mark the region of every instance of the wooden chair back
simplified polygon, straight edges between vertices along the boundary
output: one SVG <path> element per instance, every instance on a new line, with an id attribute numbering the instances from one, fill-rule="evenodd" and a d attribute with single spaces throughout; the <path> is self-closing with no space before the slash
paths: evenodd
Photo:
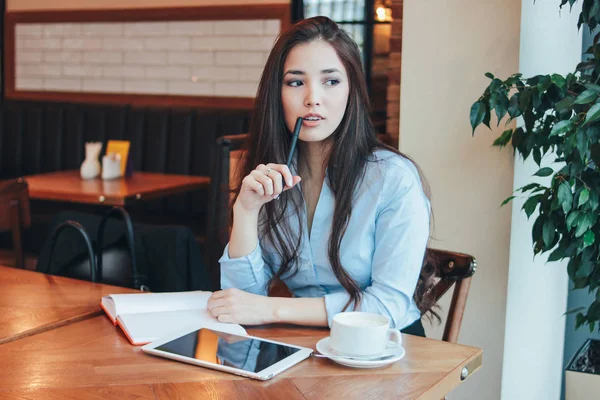
<path id="1" fill-rule="evenodd" d="M 468 295 L 472 275 L 475 273 L 477 265 L 476 259 L 470 255 L 462 253 L 429 248 L 426 252 L 424 264 L 422 271 L 431 271 L 431 267 L 435 271 L 436 283 L 432 290 L 433 297 L 436 304 L 446 292 L 454 286 L 454 287 L 445 325 L 442 340 L 456 344 L 458 338 Z"/>
<path id="2" fill-rule="evenodd" d="M 230 205 L 232 198 L 232 191 L 238 164 L 241 160 L 241 156 L 248 134 L 226 135 L 216 140 L 213 163 L 211 174 L 211 183 L 209 197 L 209 207 L 207 215 L 207 236 L 205 242 L 205 258 L 210 271 L 212 289 L 217 291 L 220 287 L 220 269 L 218 261 L 222 254 L 229 239 L 229 221 Z"/>
<path id="3" fill-rule="evenodd" d="M 24 268 L 23 233 L 23 229 L 31 227 L 31 219 L 28 186 L 25 180 L 19 179 L 0 182 L 0 231 L 11 231 L 17 268 Z"/>

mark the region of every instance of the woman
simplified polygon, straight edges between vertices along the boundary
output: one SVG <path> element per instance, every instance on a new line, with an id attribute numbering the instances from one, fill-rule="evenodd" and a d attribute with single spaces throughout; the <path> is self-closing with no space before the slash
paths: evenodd
<path id="1" fill-rule="evenodd" d="M 379 142 L 369 117 L 368 97 L 358 48 L 349 36 L 327 17 L 315 17 L 298 23 L 278 39 L 268 59 L 259 86 L 254 114 L 249 131 L 249 145 L 244 159 L 241 184 L 233 208 L 233 223 L 230 240 L 220 261 L 222 290 L 214 293 L 208 303 L 208 309 L 219 321 L 253 325 L 278 322 L 327 327 L 336 313 L 349 310 L 374 312 L 388 316 L 392 326 L 416 334 L 424 335 L 419 306 L 426 307 L 427 299 L 414 295 L 429 235 L 429 202 L 423 188 L 418 170 L 408 158 Z M 297 149 L 290 169 L 284 164 L 290 147 L 292 130 L 298 117 L 303 118 Z M 268 286 L 281 279 L 294 294 L 293 298 L 267 298 Z"/>

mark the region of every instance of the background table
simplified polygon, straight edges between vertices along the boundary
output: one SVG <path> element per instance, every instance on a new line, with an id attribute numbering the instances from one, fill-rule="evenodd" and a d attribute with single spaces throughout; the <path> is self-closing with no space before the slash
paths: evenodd
<path id="1" fill-rule="evenodd" d="M 210 178 L 205 176 L 180 175 L 145 172 L 134 172 L 133 176 L 111 180 L 103 180 L 99 178 L 88 180 L 81 179 L 79 171 L 60 171 L 56 172 L 34 175 L 24 177 L 28 184 L 30 198 L 34 199 L 117 206 L 124 206 L 136 201 L 152 199 L 185 192 L 197 190 L 210 184 Z"/>
<path id="2" fill-rule="evenodd" d="M 15 268 L 0 266 L 0 344 L 12 341 L 90 317 L 96 316 L 101 314 L 100 300 L 102 296 L 113 293 L 129 293 L 138 291 L 131 289 L 100 284 L 94 284 L 90 282 L 44 274 Z"/>

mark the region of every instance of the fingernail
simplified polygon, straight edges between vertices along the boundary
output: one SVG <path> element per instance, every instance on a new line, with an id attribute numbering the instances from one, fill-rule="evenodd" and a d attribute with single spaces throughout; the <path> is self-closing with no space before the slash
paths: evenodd
<path id="1" fill-rule="evenodd" d="M 287 180 L 287 182 L 286 182 L 288 187 L 291 187 L 293 185 L 293 181 L 291 180 Z"/>
<path id="2" fill-rule="evenodd" d="M 276 199 L 280 198 L 279 197 L 279 195 L 277 195 L 273 198 Z"/>

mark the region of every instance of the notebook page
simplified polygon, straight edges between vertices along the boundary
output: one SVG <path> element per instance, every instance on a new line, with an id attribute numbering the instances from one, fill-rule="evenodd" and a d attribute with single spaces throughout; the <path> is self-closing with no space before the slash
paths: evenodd
<path id="1" fill-rule="evenodd" d="M 126 314 L 118 317 L 119 323 L 133 345 L 139 345 L 151 342 L 159 339 L 173 332 L 187 328 L 199 328 L 203 327 L 235 334 L 246 334 L 246 330 L 241 326 L 237 324 L 222 323 L 218 321 L 205 309 L 169 311 L 146 313 Z"/>
<path id="2" fill-rule="evenodd" d="M 180 310 L 201 309 L 206 309 L 208 299 L 212 294 L 212 292 L 206 291 L 190 291 L 188 292 L 151 293 L 115 294 L 108 296 L 108 303 L 112 300 L 116 315 Z"/>

